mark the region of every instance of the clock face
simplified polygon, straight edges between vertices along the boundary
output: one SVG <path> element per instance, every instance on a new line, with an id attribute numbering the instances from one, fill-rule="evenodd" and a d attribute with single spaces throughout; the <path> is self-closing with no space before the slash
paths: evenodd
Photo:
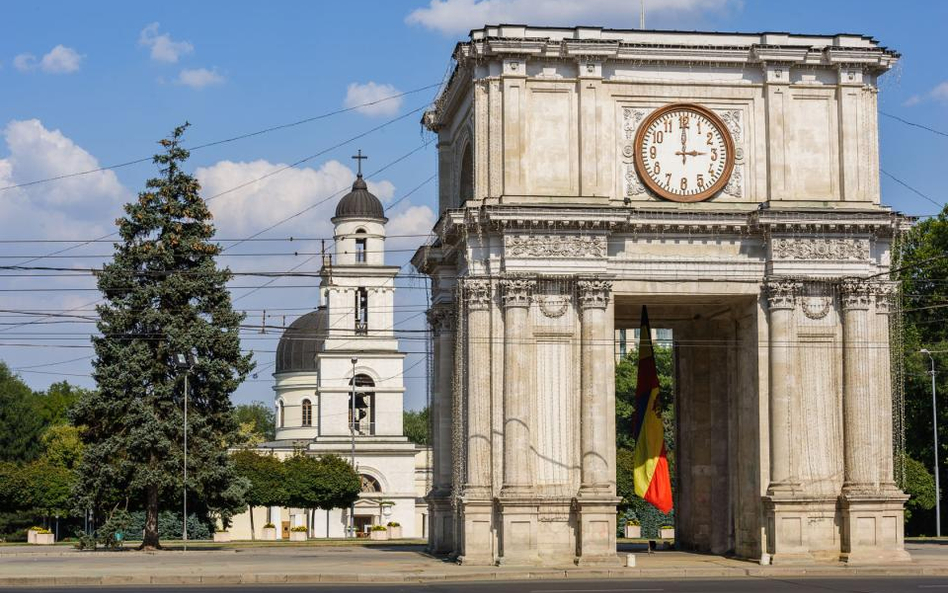
<path id="1" fill-rule="evenodd" d="M 734 144 L 726 126 L 716 114 L 702 106 L 691 104 L 670 104 L 656 110 L 643 121 L 636 134 L 634 146 L 636 168 L 645 185 L 660 197 L 677 202 L 696 202 L 710 198 L 726 185 L 733 168 L 734 158 Z"/>

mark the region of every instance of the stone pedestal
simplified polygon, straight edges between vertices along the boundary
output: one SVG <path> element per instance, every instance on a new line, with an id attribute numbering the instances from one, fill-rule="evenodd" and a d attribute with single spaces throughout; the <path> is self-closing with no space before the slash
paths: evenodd
<path id="1" fill-rule="evenodd" d="M 519 496 L 514 498 L 501 497 L 498 501 L 501 518 L 500 554 L 497 563 L 501 565 L 540 565 L 538 546 L 538 521 L 537 508 L 541 501 Z"/>
<path id="2" fill-rule="evenodd" d="M 455 518 L 451 503 L 447 493 L 433 492 L 427 498 L 429 509 L 429 530 L 428 551 L 433 554 L 446 554 L 455 550 Z"/>
<path id="3" fill-rule="evenodd" d="M 840 505 L 842 516 L 842 552 L 839 557 L 849 564 L 874 564 L 905 561 L 910 561 L 911 557 L 904 549 L 904 503 L 909 497 L 897 490 L 880 492 L 844 492 L 840 499 Z"/>
<path id="4" fill-rule="evenodd" d="M 612 496 L 597 497 L 577 497 L 575 506 L 578 520 L 578 528 L 576 564 L 581 566 L 592 565 L 601 565 L 618 566 L 622 564 L 616 553 L 616 506 L 622 499 Z"/>
<path id="5" fill-rule="evenodd" d="M 788 564 L 812 562 L 816 560 L 834 561 L 838 558 L 839 542 L 839 529 L 837 523 L 837 502 L 835 497 L 808 497 L 799 492 L 778 491 L 764 497 L 767 536 L 766 547 L 762 557 L 762 564 Z"/>
<path id="6" fill-rule="evenodd" d="M 463 497 L 461 504 L 462 537 L 460 542 L 459 555 L 457 560 L 460 564 L 485 566 L 494 564 L 493 541 L 492 529 L 494 509 L 493 501 L 487 498 L 471 498 Z"/>

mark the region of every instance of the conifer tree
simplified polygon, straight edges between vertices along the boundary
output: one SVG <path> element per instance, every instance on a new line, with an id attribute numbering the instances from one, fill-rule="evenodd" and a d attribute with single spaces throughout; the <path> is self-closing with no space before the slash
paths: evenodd
<path id="1" fill-rule="evenodd" d="M 84 393 L 73 413 L 73 423 L 83 427 L 84 454 L 80 466 L 79 509 L 92 508 L 108 514 L 119 508 L 143 508 L 146 513 L 143 548 L 158 548 L 158 510 L 176 510 L 181 501 L 183 460 L 184 372 L 173 365 L 172 356 L 192 351 L 198 359 L 189 373 L 188 430 L 188 508 L 211 510 L 234 506 L 235 472 L 226 449 L 237 441 L 238 427 L 229 397 L 252 369 L 251 356 L 240 354 L 239 326 L 244 315 L 234 311 L 226 284 L 232 275 L 228 269 L 218 269 L 215 259 L 221 248 L 211 241 L 215 231 L 207 205 L 199 195 L 199 182 L 181 169 L 190 153 L 180 145 L 187 123 L 160 142 L 164 150 L 153 158 L 161 176 L 148 180 L 137 201 L 125 205 L 125 216 L 116 221 L 121 239 L 115 245 L 113 258 L 98 275 L 98 285 L 105 302 L 97 307 L 99 335 L 94 337 L 96 391 Z"/>

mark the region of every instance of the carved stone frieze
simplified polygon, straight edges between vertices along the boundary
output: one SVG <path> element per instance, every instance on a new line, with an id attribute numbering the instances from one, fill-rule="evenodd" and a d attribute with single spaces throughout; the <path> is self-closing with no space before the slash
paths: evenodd
<path id="1" fill-rule="evenodd" d="M 508 257 L 563 258 L 602 257 L 607 256 L 607 245 L 606 238 L 601 236 L 551 235 L 507 235 L 505 239 L 505 252 Z"/>
<path id="2" fill-rule="evenodd" d="M 895 311 L 897 302 L 899 283 L 886 280 L 879 280 L 874 283 L 873 290 L 875 298 L 876 312 L 880 314 L 888 314 Z"/>
<path id="3" fill-rule="evenodd" d="M 604 308 L 608 306 L 609 301 L 612 289 L 612 282 L 601 280 L 582 280 L 577 282 L 578 297 L 580 305 L 583 309 L 592 308 Z"/>
<path id="4" fill-rule="evenodd" d="M 839 287 L 840 295 L 840 299 L 843 310 L 857 310 L 868 309 L 870 305 L 873 292 L 873 282 L 865 279 L 847 278 L 841 281 Z"/>
<path id="5" fill-rule="evenodd" d="M 489 308 L 491 298 L 490 281 L 482 278 L 466 278 L 462 280 L 462 289 L 466 305 L 469 310 L 484 310 Z"/>
<path id="6" fill-rule="evenodd" d="M 811 239 L 774 237 L 771 241 L 772 257 L 776 260 L 820 260 L 843 261 L 867 261 L 870 257 L 869 239 L 839 238 L 817 238 Z"/>
<path id="7" fill-rule="evenodd" d="M 726 110 L 718 112 L 718 114 L 724 123 L 726 124 L 735 144 L 735 145 L 743 143 L 743 135 L 742 114 L 741 110 L 734 109 L 736 110 Z"/>
<path id="8" fill-rule="evenodd" d="M 537 295 L 535 298 L 542 314 L 548 318 L 558 318 L 563 316 L 567 311 L 572 300 L 570 295 L 560 294 L 554 295 Z"/>
<path id="9" fill-rule="evenodd" d="M 832 308 L 833 298 L 830 296 L 808 296 L 801 298 L 801 309 L 806 317 L 813 320 L 824 319 Z"/>
<path id="10" fill-rule="evenodd" d="M 789 309 L 793 309 L 795 305 L 795 298 L 800 289 L 801 283 L 795 280 L 783 279 L 774 279 L 767 281 L 766 285 L 768 304 L 769 310 Z"/>
<path id="11" fill-rule="evenodd" d="M 505 307 L 529 307 L 531 303 L 532 297 L 538 283 L 534 280 L 526 278 L 509 278 L 501 281 L 504 290 L 503 295 L 503 303 Z"/>
<path id="12" fill-rule="evenodd" d="M 743 173 L 743 164 L 736 164 L 733 169 L 730 177 L 726 185 L 723 189 L 723 193 L 730 195 L 737 198 L 742 198 L 744 194 Z"/>
<path id="13" fill-rule="evenodd" d="M 623 108 L 623 123 L 622 125 L 624 137 L 627 144 L 630 144 L 634 138 L 638 127 L 647 114 L 646 110 L 628 107 Z"/>

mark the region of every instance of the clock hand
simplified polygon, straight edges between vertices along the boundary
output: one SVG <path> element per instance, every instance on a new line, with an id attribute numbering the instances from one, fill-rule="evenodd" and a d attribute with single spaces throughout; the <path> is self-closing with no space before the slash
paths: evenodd
<path id="1" fill-rule="evenodd" d="M 681 155 L 684 157 L 685 155 L 690 156 L 695 156 L 707 154 L 706 152 L 705 152 L 693 150 L 689 151 L 676 151 L 675 155 Z"/>
<path id="2" fill-rule="evenodd" d="M 685 155 L 687 154 L 686 149 L 687 135 L 687 131 L 684 127 L 681 130 L 681 136 L 682 150 L 679 152 L 675 152 L 682 155 L 682 164 L 684 165 L 686 161 Z"/>

